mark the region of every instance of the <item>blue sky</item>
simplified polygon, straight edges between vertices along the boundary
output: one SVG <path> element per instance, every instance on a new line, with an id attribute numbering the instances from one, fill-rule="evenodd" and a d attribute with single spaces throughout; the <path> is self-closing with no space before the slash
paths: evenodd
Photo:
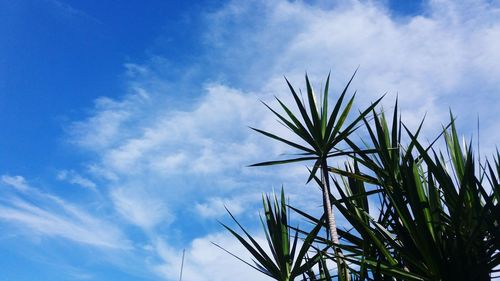
<path id="1" fill-rule="evenodd" d="M 500 136 L 496 113 L 500 105 L 500 2 L 494 0 L 370 1 L 341 0 L 337 1 L 209 1 L 71 1 L 52 0 L 14 1 L 0 0 L 0 169 L 0 280 L 177 280 L 182 250 L 186 249 L 185 281 L 228 280 L 238 273 L 242 280 L 267 280 L 211 245 L 213 240 L 239 252 L 239 246 L 216 222 L 228 219 L 223 208 L 225 204 L 257 233 L 256 222 L 261 194 L 285 184 L 293 203 L 312 212 L 318 211 L 320 194 L 310 186 L 304 186 L 305 168 L 300 165 L 266 169 L 245 167 L 251 163 L 271 159 L 290 150 L 251 133 L 248 125 L 288 134 L 260 104 L 259 99 L 272 103 L 273 95 L 289 99 L 283 75 L 299 88 L 306 70 L 319 88 L 330 70 L 333 78 L 332 90 L 338 92 L 359 64 L 360 69 L 353 86 L 358 90 L 357 106 L 362 107 L 386 92 L 385 105 L 390 107 L 396 96 L 400 99 L 404 122 L 414 127 L 426 113 L 427 134 L 431 135 L 446 121 L 449 107 L 458 115 L 460 128 L 469 138 L 475 129 L 478 115 L 481 121 L 482 143 L 485 154 L 495 147 Z"/>

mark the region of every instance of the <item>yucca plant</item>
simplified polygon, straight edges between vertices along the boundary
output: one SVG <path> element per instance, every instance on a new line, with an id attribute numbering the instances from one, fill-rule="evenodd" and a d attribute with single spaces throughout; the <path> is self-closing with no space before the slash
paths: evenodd
<path id="1" fill-rule="evenodd" d="M 349 154 L 337 147 L 356 130 L 360 121 L 380 102 L 381 98 L 362 112 L 351 122 L 346 125 L 346 120 L 353 105 L 355 94 L 348 100 L 347 104 L 343 106 L 344 98 L 351 82 L 355 75 L 354 73 L 339 97 L 332 111 L 328 111 L 329 86 L 330 74 L 327 78 L 322 100 L 322 104 L 318 106 L 315 95 L 307 74 L 305 78 L 306 82 L 307 103 L 303 102 L 288 80 L 286 80 L 295 102 L 300 115 L 295 115 L 280 99 L 276 98 L 286 116 L 282 115 L 264 103 L 277 117 L 282 123 L 304 142 L 304 145 L 285 139 L 269 132 L 254 128 L 252 129 L 266 136 L 291 146 L 299 151 L 300 157 L 259 163 L 250 166 L 264 166 L 282 164 L 303 161 L 311 161 L 315 162 L 310 171 L 310 176 L 307 182 L 314 178 L 319 169 L 321 179 L 319 183 L 322 191 L 324 213 L 327 219 L 328 231 L 336 252 L 340 280 L 349 280 L 348 267 L 342 258 L 342 251 L 337 246 L 339 242 L 335 218 L 330 197 L 331 193 L 328 172 L 328 158 Z"/>
<path id="2" fill-rule="evenodd" d="M 493 165 L 488 162 L 477 169 L 470 144 L 460 147 L 453 117 L 449 126 L 443 132 L 449 159 L 432 149 L 434 142 L 426 148 L 418 139 L 420 128 L 413 134 L 397 120 L 397 107 L 396 103 L 391 132 L 388 128 L 384 115 L 373 114 L 373 126 L 365 119 L 366 127 L 374 150 L 360 149 L 354 142 L 348 141 L 356 154 L 352 156 L 353 160 L 345 169 L 329 168 L 331 172 L 341 176 L 343 181 L 333 180 L 343 199 L 333 202 L 356 230 L 343 237 L 346 242 L 339 246 L 350 254 L 347 260 L 360 266 L 359 274 L 368 280 L 384 280 L 388 277 L 403 280 L 490 280 L 493 272 L 500 263 L 499 243 L 500 217 L 499 157 L 498 152 Z M 376 218 L 370 217 L 365 185 L 370 186 L 379 196 L 380 215 Z M 404 150 L 401 144 L 401 129 L 402 125 L 411 142 Z M 357 194 L 362 194 L 357 198 L 352 198 Z M 358 165 L 364 166 L 359 170 Z"/>
<path id="3" fill-rule="evenodd" d="M 248 251 L 252 255 L 254 264 L 244 260 L 238 256 L 226 250 L 222 247 L 216 244 L 214 244 L 246 264 L 264 274 L 278 281 L 291 281 L 309 271 L 323 256 L 324 250 L 317 253 L 312 258 L 307 258 L 307 254 L 310 252 L 313 242 L 322 226 L 317 224 L 303 239 L 301 247 L 297 246 L 300 239 L 298 230 L 293 231 L 289 226 L 284 190 L 282 188 L 280 201 L 275 194 L 273 201 L 267 194 L 263 199 L 263 206 L 265 214 L 265 219 L 261 219 L 262 226 L 265 234 L 269 250 L 267 252 L 243 227 L 229 211 L 227 212 L 245 235 L 241 235 L 236 231 L 226 225 L 221 223 Z"/>
<path id="4" fill-rule="evenodd" d="M 324 215 L 319 219 L 291 206 L 287 206 L 314 224 L 314 230 L 309 232 L 290 226 L 287 222 L 283 193 L 280 205 L 275 198 L 273 209 L 268 196 L 264 203 L 266 214 L 266 236 L 272 255 L 268 255 L 239 224 L 249 241 L 226 226 L 256 259 L 256 266 L 248 265 L 278 280 L 289 280 L 301 276 L 303 280 L 464 280 L 490 280 L 500 264 L 500 153 L 496 153 L 491 161 L 479 162 L 475 159 L 471 143 L 460 145 L 453 115 L 450 123 L 432 143 L 423 145 L 419 137 L 423 121 L 414 133 L 400 121 L 397 100 L 394 109 L 390 127 L 383 112 L 377 113 L 375 109 L 380 99 L 363 111 L 349 124 L 344 124 L 353 104 L 354 96 L 343 107 L 343 101 L 351 79 L 337 100 L 331 113 L 328 109 L 329 76 L 322 99 L 322 105 L 318 107 L 313 90 L 306 75 L 307 103 L 303 102 L 287 80 L 300 115 L 296 116 L 284 103 L 277 99 L 285 114 L 283 115 L 266 105 L 303 143 L 298 143 L 258 129 L 254 130 L 299 150 L 298 156 L 286 159 L 259 163 L 251 166 L 263 166 L 305 161 L 313 162 L 307 182 L 314 180 L 322 190 Z M 299 235 L 306 237 L 304 243 L 307 248 L 294 258 L 295 246 L 290 247 L 290 230 L 295 231 L 294 246 Z M 337 229 L 332 209 L 333 204 L 351 225 L 350 229 Z M 336 156 L 347 156 L 348 160 L 344 167 L 330 167 L 327 159 Z M 352 139 L 352 132 L 361 127 L 367 131 L 361 145 Z M 336 274 L 331 274 L 324 259 L 330 259 L 337 263 Z M 435 147 L 439 140 L 444 140 L 445 153 Z M 339 198 L 335 198 L 331 193 L 332 186 L 339 192 Z M 318 235 L 321 227 L 328 229 L 326 236 Z M 339 149 L 340 143 L 345 143 L 349 149 Z M 372 209 L 378 209 L 378 215 L 373 217 Z M 404 146 L 402 135 L 409 143 Z M 314 254 L 310 260 L 306 253 Z M 326 251 L 332 246 L 333 252 Z"/>
<path id="5" fill-rule="evenodd" d="M 316 273 L 312 267 L 307 270 L 302 276 L 302 281 L 327 281 L 332 280 L 333 277 L 327 265 L 327 261 L 328 259 L 325 253 L 318 249 L 316 252 L 320 254 L 318 262 L 317 261 L 318 267 L 318 274 L 316 274 Z"/>

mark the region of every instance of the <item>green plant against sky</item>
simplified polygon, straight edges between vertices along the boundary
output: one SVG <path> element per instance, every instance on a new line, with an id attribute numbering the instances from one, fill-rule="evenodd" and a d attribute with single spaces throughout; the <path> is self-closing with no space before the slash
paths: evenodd
<path id="1" fill-rule="evenodd" d="M 282 224 L 283 231 L 289 233 L 291 227 L 303 236 L 314 259 L 307 259 L 305 255 L 293 263 L 310 267 L 301 278 L 305 280 L 435 280 L 490 280 L 498 269 L 500 262 L 500 178 L 500 156 L 498 152 L 491 161 L 480 162 L 475 158 L 471 143 L 460 144 L 453 115 L 449 124 L 433 142 L 425 144 L 419 140 L 423 120 L 415 132 L 411 131 L 400 121 L 397 100 L 392 115 L 392 124 L 388 123 L 383 111 L 379 112 L 375 109 L 380 99 L 363 111 L 348 125 L 343 125 L 353 104 L 354 96 L 341 111 L 341 106 L 351 79 L 339 97 L 332 112 L 328 111 L 328 78 L 320 109 L 316 104 L 316 98 L 306 75 L 307 103 L 303 102 L 292 86 L 288 83 L 300 115 L 296 115 L 278 99 L 286 117 L 266 105 L 284 124 L 305 142 L 307 147 L 259 129 L 253 129 L 262 134 L 298 149 L 302 153 L 296 158 L 259 163 L 252 166 L 276 165 L 302 161 L 314 161 L 308 181 L 315 179 L 323 194 L 324 214 L 322 218 L 316 218 L 292 206 L 289 207 L 316 226 L 312 232 L 301 230 L 289 225 Z M 351 225 L 348 229 L 336 228 L 332 207 L 336 208 Z M 348 157 L 343 168 L 328 166 L 327 158 L 340 156 Z M 360 145 L 358 140 L 353 140 L 352 131 L 362 128 L 367 136 Z M 332 260 L 337 264 L 336 272 L 329 274 L 325 260 Z M 440 140 L 444 141 L 446 152 L 441 152 L 436 147 Z M 317 231 L 321 225 L 328 230 L 326 237 Z M 338 199 L 332 195 L 330 181 L 339 195 Z M 348 149 L 338 149 L 340 142 L 347 144 Z M 267 238 L 272 229 L 269 224 L 265 228 Z M 406 137 L 408 144 L 404 146 L 402 135 Z M 376 217 L 370 209 L 379 209 Z M 268 213 L 269 202 L 263 206 Z M 242 242 L 242 238 L 230 230 Z M 324 251 L 331 247 L 333 252 Z"/>
<path id="2" fill-rule="evenodd" d="M 350 142 L 351 148 L 358 153 L 351 155 L 352 161 L 343 169 L 329 168 L 336 176 L 334 182 L 341 197 L 335 204 L 352 226 L 354 235 L 345 235 L 341 247 L 352 255 L 348 260 L 360 266 L 360 274 L 367 276 L 371 274 L 382 276 L 390 276 L 403 280 L 490 280 L 500 264 L 500 217 L 499 154 L 493 155 L 493 162 L 480 163 L 475 159 L 471 143 L 460 144 L 453 116 L 441 135 L 429 145 L 424 145 L 418 138 L 421 126 L 414 134 L 398 120 L 396 103 L 390 128 L 383 114 L 373 113 L 372 122 L 364 121 L 370 137 L 367 143 L 376 152 L 360 149 L 354 142 Z M 369 202 L 376 202 L 381 211 L 377 219 L 369 214 Z M 439 139 L 445 142 L 446 153 L 433 148 Z M 367 200 L 365 191 L 368 187 L 376 192 L 371 200 Z M 406 134 L 410 140 L 406 147 L 401 144 L 401 134 Z M 354 200 L 348 198 L 360 194 L 361 198 Z"/>
<path id="3" fill-rule="evenodd" d="M 287 80 L 288 85 L 300 114 L 296 116 L 281 100 L 275 98 L 286 113 L 285 117 L 266 104 L 265 104 L 279 119 L 289 129 L 306 144 L 306 146 L 284 139 L 272 133 L 253 128 L 256 131 L 266 136 L 279 141 L 299 150 L 301 157 L 282 160 L 263 162 L 251 166 L 265 166 L 307 161 L 314 161 L 308 181 L 312 180 L 318 171 L 321 178 L 319 185 L 322 191 L 322 197 L 324 212 L 327 222 L 328 230 L 337 256 L 342 257 L 342 250 L 336 246 L 339 242 L 335 217 L 330 198 L 331 191 L 328 173 L 328 158 L 338 156 L 347 155 L 348 152 L 339 150 L 337 146 L 341 143 L 358 128 L 358 123 L 380 102 L 381 98 L 366 109 L 350 123 L 345 123 L 354 102 L 355 94 L 344 104 L 344 99 L 350 84 L 356 73 L 354 73 L 337 100 L 331 113 L 328 109 L 329 87 L 330 75 L 328 76 L 324 90 L 321 105 L 317 105 L 317 98 L 309 79 L 306 74 L 307 104 L 303 101 L 297 92 Z M 344 280 L 350 280 L 347 265 L 341 257 L 336 260 L 339 270 L 339 279 Z"/>
<path id="4" fill-rule="evenodd" d="M 250 253 L 254 260 L 254 265 L 247 262 L 236 255 L 227 251 L 222 246 L 216 245 L 255 269 L 265 274 L 278 281 L 291 281 L 309 271 L 324 255 L 323 251 L 319 251 L 310 258 L 307 256 L 313 248 L 312 244 L 322 227 L 322 224 L 317 224 L 299 244 L 299 230 L 293 231 L 289 226 L 288 209 L 285 202 L 285 195 L 284 190 L 282 188 L 279 201 L 276 194 L 272 199 L 269 195 L 263 196 L 264 219 L 260 218 L 267 242 L 270 251 L 266 251 L 244 228 L 228 210 L 228 212 L 233 220 L 244 234 L 243 236 L 234 230 L 224 224 L 222 224 Z"/>

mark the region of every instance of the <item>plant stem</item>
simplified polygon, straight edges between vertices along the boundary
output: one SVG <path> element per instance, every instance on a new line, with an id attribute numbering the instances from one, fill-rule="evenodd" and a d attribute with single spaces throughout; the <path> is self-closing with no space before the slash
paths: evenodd
<path id="1" fill-rule="evenodd" d="M 324 211 L 327 217 L 328 228 L 331 239 L 334 244 L 339 244 L 338 234 L 336 228 L 336 221 L 333 213 L 332 206 L 330 199 L 330 188 L 329 181 L 328 177 L 327 164 L 326 160 L 323 160 L 321 166 L 321 178 L 323 195 L 324 207 Z"/>
<path id="2" fill-rule="evenodd" d="M 332 207 L 332 204 L 330 200 L 330 185 L 328 175 L 328 167 L 326 159 L 321 160 L 321 179 L 323 195 L 323 199 L 324 211 L 327 217 L 327 221 L 329 233 L 334 246 L 333 248 L 337 257 L 338 269 L 339 280 L 349 280 L 349 276 L 346 265 L 344 260 L 344 256 L 341 249 L 336 246 L 340 244 L 336 226 L 336 222 Z"/>

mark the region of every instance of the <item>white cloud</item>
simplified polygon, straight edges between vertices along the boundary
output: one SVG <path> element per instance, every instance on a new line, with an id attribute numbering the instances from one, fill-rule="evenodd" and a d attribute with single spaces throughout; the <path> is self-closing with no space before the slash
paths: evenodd
<path id="1" fill-rule="evenodd" d="M 13 187 L 21 191 L 25 192 L 29 190 L 30 188 L 27 183 L 25 179 L 23 177 L 19 176 L 2 175 L 2 177 L 0 178 L 3 183 Z"/>
<path id="2" fill-rule="evenodd" d="M 23 193 L 17 194 L 4 190 L 1 201 L 0 212 L 0 220 L 16 226 L 21 230 L 29 230 L 25 235 L 68 239 L 77 243 L 86 244 L 98 248 L 123 250 L 131 248 L 130 241 L 126 238 L 119 228 L 109 222 L 96 217 L 88 212 L 73 204 L 67 202 L 56 196 L 43 192 L 36 188 L 29 186 L 26 180 L 21 176 L 16 176 L 2 175 L 2 181 L 6 184 L 13 185 L 19 188 Z"/>
<path id="3" fill-rule="evenodd" d="M 386 91 L 392 95 L 386 99 L 386 104 L 392 105 L 393 97 L 398 91 L 403 109 L 403 118 L 413 126 L 428 111 L 428 126 L 432 127 L 446 121 L 447 107 L 451 106 L 465 122 L 479 112 L 487 127 L 494 126 L 489 120 L 500 100 L 493 95 L 499 87 L 498 77 L 500 67 L 493 63 L 498 55 L 499 37 L 493 35 L 500 31 L 498 3 L 483 1 L 430 1 L 424 15 L 404 18 L 393 18 L 386 8 L 368 1 L 351 1 L 332 7 L 317 6 L 301 2 L 271 1 L 252 1 L 241 4 L 236 1 L 229 4 L 213 18 L 216 22 L 213 33 L 222 35 L 215 38 L 220 46 L 220 52 L 231 58 L 225 67 L 231 70 L 227 75 L 250 82 L 277 92 L 284 92 L 283 84 L 279 76 L 285 73 L 293 81 L 300 81 L 305 69 L 317 81 L 324 78 L 328 70 L 332 68 L 335 89 L 340 88 L 350 73 L 358 65 L 362 65 L 353 86 L 359 89 L 358 104 L 372 101 Z M 242 69 L 237 62 L 252 62 Z"/>
<path id="4" fill-rule="evenodd" d="M 212 197 L 208 198 L 201 203 L 197 203 L 195 206 L 195 210 L 197 214 L 204 218 L 219 219 L 228 215 L 226 208 L 235 216 L 240 214 L 246 210 L 248 211 L 252 209 L 251 207 L 252 203 L 258 202 L 262 199 L 261 194 L 257 193 L 253 193 L 249 194 L 239 194 L 231 198 L 216 197 Z"/>
<path id="5" fill-rule="evenodd" d="M 143 133 L 144 121 L 150 121 L 151 114 L 150 110 L 158 101 L 153 102 L 147 90 L 134 82 L 130 82 L 130 89 L 121 100 L 117 100 L 106 97 L 97 98 L 94 102 L 94 107 L 89 111 L 90 117 L 83 121 L 77 121 L 72 123 L 68 130 L 71 142 L 90 151 L 97 152 L 115 147 L 122 144 L 122 139 L 128 139 L 134 135 L 125 133 L 133 132 L 134 134 Z"/>
<path id="6" fill-rule="evenodd" d="M 243 125 L 250 122 L 255 114 L 263 115 L 264 109 L 258 105 L 258 96 L 249 96 L 240 91 L 216 84 L 205 86 L 205 95 L 201 96 L 199 101 L 188 108 L 168 111 L 155 107 L 155 103 L 138 105 L 131 100 L 146 100 L 137 96 L 129 96 L 123 101 L 111 101 L 99 104 L 95 116 L 90 117 L 86 122 L 77 122 L 74 126 L 73 140 L 86 149 L 90 143 L 103 144 L 89 148 L 98 155 L 97 162 L 91 165 L 90 173 L 109 181 L 110 196 L 117 211 L 128 221 L 149 231 L 159 224 L 168 224 L 175 219 L 171 208 L 181 208 L 191 200 L 200 200 L 200 195 L 235 188 L 239 183 L 235 180 L 242 171 L 243 167 L 264 152 L 256 146 L 255 135 L 247 135 L 248 129 Z M 105 120 L 107 115 L 112 114 L 115 109 L 123 116 L 129 117 L 113 124 L 113 128 L 119 128 L 113 134 L 101 133 L 108 131 L 109 125 L 100 126 L 96 120 Z M 158 96 L 153 92 L 148 92 L 147 96 Z M 95 140 L 96 136 L 105 136 L 100 140 Z M 143 107 L 144 112 L 139 112 L 138 107 Z M 198 192 L 202 184 L 203 193 Z M 131 123 L 140 125 L 127 126 Z"/>
<path id="7" fill-rule="evenodd" d="M 243 139 L 243 143 L 235 143 L 233 137 L 240 135 L 244 129 L 243 122 L 248 121 L 253 113 L 253 105 L 257 102 L 256 97 L 249 97 L 238 91 L 219 85 L 211 85 L 206 88 L 206 95 L 192 110 L 175 110 L 167 113 L 152 106 L 153 120 L 141 127 L 140 131 L 128 138 L 110 140 L 118 144 L 112 148 L 103 152 L 103 164 L 114 172 L 123 174 L 138 171 L 149 170 L 157 174 L 166 173 L 175 173 L 176 171 L 209 173 L 222 171 L 222 164 L 226 167 L 239 161 L 240 156 L 235 152 L 251 153 L 254 148 Z M 88 135 L 100 135 L 100 131 L 107 131 L 108 127 L 90 126 L 93 133 Z M 117 138 L 131 134 L 125 127 Z M 130 103 L 131 107 L 136 105 Z"/>
<path id="8" fill-rule="evenodd" d="M 111 197 L 118 212 L 128 221 L 147 230 L 149 230 L 160 223 L 164 223 L 169 224 L 173 219 L 163 201 L 157 198 L 153 197 L 141 192 L 139 190 L 120 188 L 115 188 L 112 192 Z"/>
<path id="9" fill-rule="evenodd" d="M 245 281 L 258 281 L 273 280 L 265 275 L 256 271 L 212 244 L 213 242 L 236 254 L 247 261 L 251 261 L 250 257 L 245 248 L 238 243 L 237 240 L 226 233 L 215 233 L 193 240 L 186 250 L 183 274 L 183 280 L 198 281 L 222 281 L 235 279 L 236 275 L 238 280 Z M 168 280 L 177 280 L 179 276 L 182 258 L 182 250 L 175 250 L 169 247 L 163 241 L 157 241 L 156 248 L 164 263 L 154 266 L 154 269 Z M 265 237 L 255 237 L 260 244 L 266 243 Z"/>
<path id="10" fill-rule="evenodd" d="M 62 170 L 58 172 L 57 177 L 58 180 L 66 181 L 72 184 L 75 184 L 91 190 L 95 192 L 97 192 L 96 185 L 93 181 L 80 175 L 80 174 L 75 171 L 71 170 Z"/>

